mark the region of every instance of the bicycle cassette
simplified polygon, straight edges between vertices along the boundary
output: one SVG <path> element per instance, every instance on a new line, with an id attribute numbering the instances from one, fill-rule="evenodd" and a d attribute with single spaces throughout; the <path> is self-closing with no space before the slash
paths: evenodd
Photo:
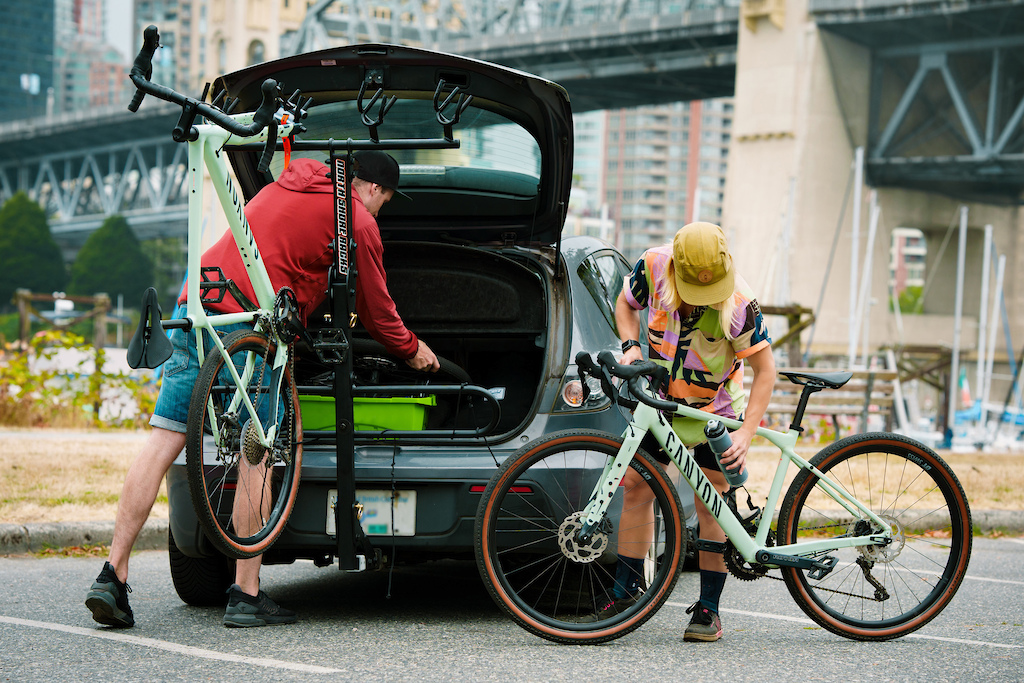
<path id="1" fill-rule="evenodd" d="M 756 563 L 752 564 L 748 564 L 733 544 L 729 544 L 723 555 L 725 564 L 730 573 L 738 579 L 745 581 L 752 581 L 761 578 L 767 574 L 768 566 Z M 770 529 L 766 541 L 766 546 L 775 546 L 775 532 Z"/>

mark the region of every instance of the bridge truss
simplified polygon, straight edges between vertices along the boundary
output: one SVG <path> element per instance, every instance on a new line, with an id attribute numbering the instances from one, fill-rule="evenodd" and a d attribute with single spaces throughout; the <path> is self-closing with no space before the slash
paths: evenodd
<path id="1" fill-rule="evenodd" d="M 399 43 L 459 54 L 518 68 L 557 82 L 567 88 L 575 112 L 721 97 L 733 94 L 740 0 L 561 0 L 553 3 L 536 0 L 437 0 L 427 3 L 416 0 L 392 0 L 388 2 L 356 3 L 345 0 L 322 0 L 311 7 L 300 29 L 284 42 L 284 51 L 293 54 L 358 43 Z"/>
<path id="2" fill-rule="evenodd" d="M 71 116 L 63 117 L 41 129 L 31 121 L 8 124 L 5 128 L 23 127 L 22 131 L 5 130 L 5 161 L 0 162 L 0 205 L 17 192 L 24 192 L 44 208 L 55 238 L 67 250 L 75 250 L 108 216 L 120 214 L 128 220 L 140 240 L 184 235 L 187 222 L 187 146 L 173 142 L 169 133 L 176 119 L 177 108 L 153 104 L 148 110 L 131 116 L 112 111 L 106 116 L 89 117 Z"/>
<path id="3" fill-rule="evenodd" d="M 926 0 L 879 0 L 869 5 L 853 0 L 811 0 L 810 8 L 820 28 L 870 49 L 872 69 L 868 107 L 867 172 L 872 184 L 944 192 L 953 196 L 1015 202 L 1024 189 L 1024 15 L 1024 2 L 999 0 L 950 3 Z"/>

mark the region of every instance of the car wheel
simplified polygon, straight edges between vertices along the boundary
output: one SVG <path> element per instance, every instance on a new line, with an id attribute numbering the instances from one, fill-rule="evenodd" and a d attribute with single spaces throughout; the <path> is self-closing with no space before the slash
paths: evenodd
<path id="1" fill-rule="evenodd" d="M 176 546 L 172 533 L 168 529 L 168 546 L 170 571 L 174 587 L 181 600 L 192 606 L 222 606 L 226 604 L 226 592 L 234 579 L 234 563 L 225 556 L 218 554 L 213 557 L 194 558 L 186 555 Z"/>

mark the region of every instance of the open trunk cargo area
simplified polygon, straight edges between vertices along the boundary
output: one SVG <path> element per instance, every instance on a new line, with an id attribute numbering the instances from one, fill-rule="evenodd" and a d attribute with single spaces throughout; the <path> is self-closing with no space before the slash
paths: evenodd
<path id="1" fill-rule="evenodd" d="M 501 406 L 501 417 L 493 435 L 509 433 L 533 416 L 546 360 L 548 305 L 545 280 L 548 276 L 526 252 L 511 256 L 475 247 L 406 241 L 385 243 L 385 267 L 390 292 L 407 327 L 416 333 L 435 353 L 455 363 L 469 374 L 470 383 L 490 390 Z M 386 357 L 369 357 L 356 355 L 354 385 L 420 383 L 459 384 L 442 373 L 415 373 L 402 361 Z M 427 409 L 427 429 L 471 428 L 488 423 L 490 409 L 458 396 L 437 396 L 436 406 Z M 364 329 L 357 325 L 355 337 L 370 338 Z M 425 386 L 423 394 L 429 395 L 429 386 Z"/>

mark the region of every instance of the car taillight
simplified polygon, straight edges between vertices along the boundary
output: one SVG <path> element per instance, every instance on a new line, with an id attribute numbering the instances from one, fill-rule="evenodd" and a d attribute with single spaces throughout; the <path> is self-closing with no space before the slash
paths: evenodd
<path id="1" fill-rule="evenodd" d="M 585 382 L 590 394 L 585 395 L 583 382 L 579 377 L 567 376 L 563 383 L 560 395 L 561 401 L 555 410 L 595 409 L 607 404 L 608 400 L 598 379 L 594 377 L 588 377 Z"/>
<path id="2" fill-rule="evenodd" d="M 532 488 L 528 486 L 514 486 L 510 488 L 511 493 L 528 494 L 532 494 L 533 492 Z M 470 489 L 470 493 L 483 493 L 486 487 L 483 485 L 472 485 Z"/>

